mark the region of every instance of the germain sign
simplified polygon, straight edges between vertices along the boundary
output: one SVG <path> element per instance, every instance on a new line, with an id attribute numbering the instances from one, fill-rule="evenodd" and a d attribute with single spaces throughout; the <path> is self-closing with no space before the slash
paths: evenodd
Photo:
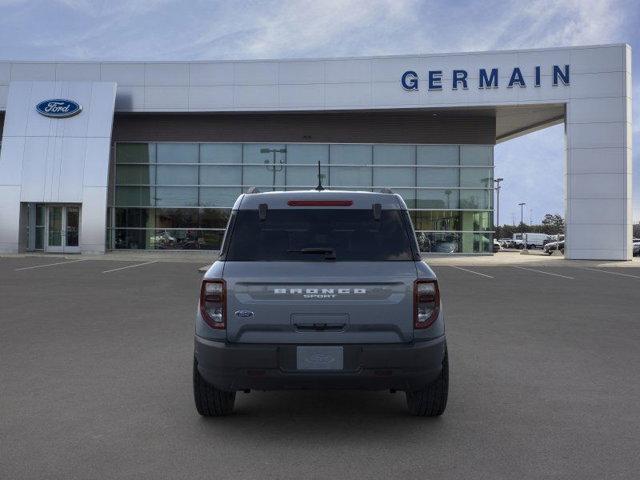
<path id="1" fill-rule="evenodd" d="M 40 102 L 36 106 L 37 112 L 44 116 L 55 118 L 67 118 L 79 114 L 82 110 L 82 106 L 79 104 L 73 101 L 65 99 L 51 99 Z"/>
<path id="2" fill-rule="evenodd" d="M 519 67 L 515 67 L 502 76 L 498 68 L 487 69 L 479 68 L 477 78 L 474 82 L 479 89 L 498 88 L 503 84 L 508 88 L 518 87 L 523 88 L 527 87 L 527 82 L 523 73 Z M 570 85 L 570 65 L 559 66 L 554 64 L 549 73 L 552 77 L 552 85 L 557 86 L 561 84 L 565 86 Z M 467 90 L 471 82 L 468 71 L 463 69 L 454 69 L 451 73 L 450 86 L 452 90 L 462 89 Z M 445 83 L 443 70 L 427 70 L 425 78 L 429 91 L 442 91 Z M 408 91 L 415 91 L 419 90 L 421 79 L 416 71 L 409 70 L 404 72 L 401 77 L 401 86 Z M 540 88 L 542 80 L 542 66 L 535 66 L 532 72 L 524 72 L 531 74 L 530 84 Z"/>

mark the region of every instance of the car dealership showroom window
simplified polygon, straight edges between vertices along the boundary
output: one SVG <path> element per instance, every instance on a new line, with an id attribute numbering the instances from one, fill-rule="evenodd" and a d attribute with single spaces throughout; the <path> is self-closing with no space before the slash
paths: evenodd
<path id="1" fill-rule="evenodd" d="M 493 236 L 493 145 L 304 144 L 212 143 L 118 143 L 116 147 L 115 180 L 110 219 L 109 249 L 219 249 L 231 208 L 238 196 L 253 185 L 262 191 L 306 189 L 314 188 L 317 183 L 317 161 L 321 162 L 321 173 L 324 185 L 332 189 L 374 191 L 389 187 L 403 197 L 410 211 L 422 251 L 442 253 L 490 253 Z"/>

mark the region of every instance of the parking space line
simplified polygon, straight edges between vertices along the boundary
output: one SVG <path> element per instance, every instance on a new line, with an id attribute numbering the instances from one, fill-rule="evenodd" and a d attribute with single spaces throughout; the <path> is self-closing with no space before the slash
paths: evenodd
<path id="1" fill-rule="evenodd" d="M 640 276 L 616 272 L 613 272 L 605 270 L 593 268 L 585 267 L 577 267 L 586 270 L 593 271 L 615 275 L 627 277 L 640 279 Z"/>
<path id="2" fill-rule="evenodd" d="M 131 268 L 135 268 L 138 267 L 155 263 L 157 263 L 157 260 L 153 261 L 151 261 L 138 264 L 130 265 L 125 266 L 108 270 L 101 272 L 104 274 L 118 271 Z"/>
<path id="3" fill-rule="evenodd" d="M 449 264 L 450 267 L 477 275 L 484 277 L 493 279 L 494 277 L 489 275 L 471 270 L 456 266 L 450 265 Z"/>
<path id="4" fill-rule="evenodd" d="M 49 264 L 31 266 L 27 267 L 23 267 L 15 269 L 15 271 L 19 271 L 32 269 L 41 268 L 59 265 L 74 263 L 81 262 L 86 260 L 88 259 L 81 259 L 77 260 L 73 260 L 71 261 L 60 262 Z"/>
<path id="5" fill-rule="evenodd" d="M 547 275 L 554 276 L 573 280 L 576 278 L 572 277 L 563 275 L 555 273 L 545 271 L 517 266 L 513 266 L 513 268 L 534 272 Z"/>

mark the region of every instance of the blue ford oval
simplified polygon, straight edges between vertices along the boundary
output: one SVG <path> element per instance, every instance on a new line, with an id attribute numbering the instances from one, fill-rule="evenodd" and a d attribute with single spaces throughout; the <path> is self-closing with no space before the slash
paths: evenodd
<path id="1" fill-rule="evenodd" d="M 65 99 L 48 99 L 37 104 L 36 109 L 40 114 L 48 117 L 59 118 L 67 118 L 79 114 L 82 110 L 82 106 L 79 104 L 73 101 Z"/>

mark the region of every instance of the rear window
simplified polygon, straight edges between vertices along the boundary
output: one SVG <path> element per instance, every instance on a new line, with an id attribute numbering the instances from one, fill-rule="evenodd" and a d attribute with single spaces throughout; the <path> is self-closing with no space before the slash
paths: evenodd
<path id="1" fill-rule="evenodd" d="M 411 240 L 413 236 L 406 210 L 383 210 L 379 220 L 374 219 L 373 209 L 268 209 L 265 220 L 260 221 L 258 210 L 242 210 L 235 212 L 224 260 L 232 261 L 405 261 L 414 260 Z"/>

